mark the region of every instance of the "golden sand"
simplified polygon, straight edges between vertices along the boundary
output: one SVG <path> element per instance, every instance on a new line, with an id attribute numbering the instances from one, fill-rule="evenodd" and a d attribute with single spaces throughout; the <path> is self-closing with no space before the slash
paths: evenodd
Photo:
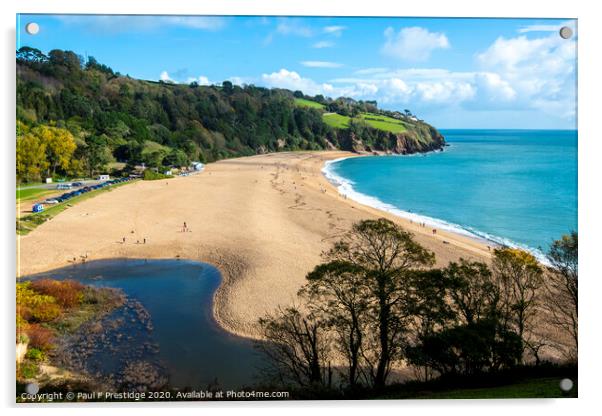
<path id="1" fill-rule="evenodd" d="M 276 153 L 222 161 L 207 165 L 203 172 L 189 177 L 180 177 L 166 181 L 140 181 L 117 188 L 75 205 L 19 240 L 18 274 L 23 275 L 59 268 L 87 257 L 87 261 L 111 258 L 181 258 L 211 263 L 220 269 L 224 280 L 215 294 L 214 313 L 217 321 L 228 330 L 243 336 L 257 337 L 256 323 L 259 318 L 279 305 L 286 306 L 296 301 L 296 293 L 305 281 L 305 276 L 321 259 L 321 253 L 356 221 L 370 218 L 387 217 L 415 234 L 416 240 L 436 254 L 438 266 L 460 258 L 489 259 L 488 248 L 479 242 L 466 237 L 439 230 L 433 235 L 433 230 L 341 197 L 320 172 L 325 161 L 354 155 L 345 151 Z M 189 231 L 182 231 L 184 221 Z"/>

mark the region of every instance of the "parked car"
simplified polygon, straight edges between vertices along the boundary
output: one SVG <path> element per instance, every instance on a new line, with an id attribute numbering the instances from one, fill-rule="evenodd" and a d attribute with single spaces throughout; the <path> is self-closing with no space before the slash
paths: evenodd
<path id="1" fill-rule="evenodd" d="M 74 187 L 80 187 L 84 185 L 82 182 L 73 182 L 71 185 Z"/>
<path id="2" fill-rule="evenodd" d="M 45 200 L 44 203 L 49 204 L 55 204 L 59 203 L 58 199 L 56 198 L 52 198 Z"/>

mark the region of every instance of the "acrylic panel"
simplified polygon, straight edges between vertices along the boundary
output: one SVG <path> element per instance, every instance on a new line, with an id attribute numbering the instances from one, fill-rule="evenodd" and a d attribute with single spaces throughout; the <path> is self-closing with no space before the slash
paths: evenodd
<path id="1" fill-rule="evenodd" d="M 577 396 L 577 23 L 576 19 L 353 17 L 80 15 L 17 15 L 16 89 L 17 267 L 16 401 L 41 402 L 412 399 L 479 398 L 557 398 Z"/>

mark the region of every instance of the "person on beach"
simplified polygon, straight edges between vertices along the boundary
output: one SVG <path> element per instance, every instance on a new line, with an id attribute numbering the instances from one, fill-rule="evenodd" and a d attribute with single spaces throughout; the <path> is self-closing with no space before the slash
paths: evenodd
<path id="1" fill-rule="evenodd" d="M 435 229 L 432 230 L 433 235 L 435 235 L 437 232 L 437 230 Z"/>
<path id="2" fill-rule="evenodd" d="M 125 235 L 122 239 L 123 243 L 124 245 L 126 241 L 126 239 Z"/>
<path id="3" fill-rule="evenodd" d="M 143 244 L 146 244 L 146 238 L 143 239 Z"/>

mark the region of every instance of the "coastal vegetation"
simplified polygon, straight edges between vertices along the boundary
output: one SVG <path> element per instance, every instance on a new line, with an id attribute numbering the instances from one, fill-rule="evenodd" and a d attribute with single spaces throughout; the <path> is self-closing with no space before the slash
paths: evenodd
<path id="1" fill-rule="evenodd" d="M 338 149 L 355 151 L 405 153 L 423 152 L 443 148 L 444 139 L 435 128 L 406 112 L 395 112 L 379 109 L 375 101 L 357 101 L 347 97 L 330 98 L 319 95 L 313 97 L 283 89 L 269 89 L 251 85 L 238 86 L 226 81 L 219 85 L 201 86 L 194 82 L 189 85 L 138 80 L 119 73 L 90 57 L 86 60 L 70 51 L 52 50 L 47 55 L 34 48 L 23 47 L 17 51 L 17 179 L 22 182 L 30 182 L 53 176 L 82 177 L 108 172 L 109 166 L 123 166 L 110 174 L 127 173 L 140 164 L 157 169 L 186 166 L 190 161 L 212 162 L 221 159 L 276 151 Z"/>
<path id="2" fill-rule="evenodd" d="M 99 319 L 123 304 L 125 298 L 121 292 L 110 288 L 96 288 L 71 280 L 40 279 L 40 280 L 21 282 L 16 283 L 17 324 L 17 380 L 28 380 L 49 377 L 41 371 L 41 364 L 51 364 L 57 345 L 65 337 L 74 333 L 86 322 Z"/>
<path id="3" fill-rule="evenodd" d="M 470 379 L 494 378 L 506 374 L 523 374 L 512 382 L 517 383 L 561 365 L 563 371 L 573 372 L 577 361 L 577 234 L 573 233 L 553 243 L 548 255 L 552 266 L 545 267 L 526 251 L 506 247 L 494 248 L 491 265 L 464 259 L 449 263 L 445 268 L 433 268 L 435 255 L 416 242 L 410 234 L 388 219 L 359 221 L 323 255 L 325 261 L 307 275 L 307 284 L 298 292 L 306 307 L 294 306 L 276 311 L 259 320 L 266 343 L 259 343 L 258 347 L 268 359 L 266 371 L 269 377 L 306 395 L 345 394 L 358 390 L 365 392 L 384 392 L 394 380 L 395 368 L 403 363 L 413 370 L 416 382 L 437 383 L 460 386 Z M 546 330 L 547 310 L 558 310 L 559 301 L 563 305 L 562 313 L 554 313 L 553 330 Z M 562 356 L 554 363 L 547 363 L 545 357 Z"/>
<path id="4" fill-rule="evenodd" d="M 147 169 L 147 170 L 144 171 L 143 178 L 145 180 L 155 180 L 168 179 L 173 178 L 173 175 L 164 174 L 162 173 Z"/>

